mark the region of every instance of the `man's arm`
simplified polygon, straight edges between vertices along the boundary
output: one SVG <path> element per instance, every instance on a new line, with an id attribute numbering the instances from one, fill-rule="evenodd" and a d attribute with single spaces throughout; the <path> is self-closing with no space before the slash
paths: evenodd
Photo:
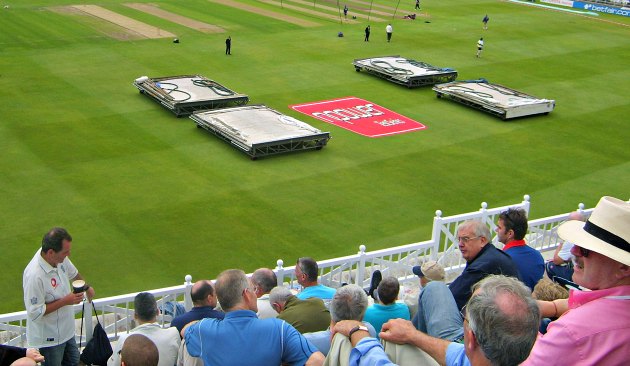
<path id="1" fill-rule="evenodd" d="M 568 310 L 568 299 L 558 299 L 553 301 L 547 301 L 537 300 L 538 306 L 542 317 L 551 318 L 555 318 L 559 317 L 563 314 Z"/>
<path id="2" fill-rule="evenodd" d="M 555 250 L 552 261 L 553 261 L 554 264 L 559 265 L 565 263 L 565 260 L 560 257 L 558 255 L 561 249 L 562 249 L 563 243 L 560 243 Z"/>
<path id="3" fill-rule="evenodd" d="M 392 319 L 383 325 L 381 333 L 379 335 L 382 340 L 388 341 L 399 344 L 412 344 L 426 352 L 441 365 L 445 365 L 446 359 L 446 350 L 451 342 L 443 339 L 435 338 L 417 330 L 413 324 L 409 321 L 401 319 Z"/>
<path id="4" fill-rule="evenodd" d="M 44 316 L 59 309 L 65 306 L 77 304 L 81 303 L 83 299 L 83 293 L 69 293 L 69 294 L 61 298 L 49 303 L 45 303 L 45 309 Z"/>
<path id="5" fill-rule="evenodd" d="M 312 354 L 311 355 L 307 360 L 305 364 L 305 366 L 322 366 L 325 360 L 325 357 L 321 352 L 317 351 Z"/>

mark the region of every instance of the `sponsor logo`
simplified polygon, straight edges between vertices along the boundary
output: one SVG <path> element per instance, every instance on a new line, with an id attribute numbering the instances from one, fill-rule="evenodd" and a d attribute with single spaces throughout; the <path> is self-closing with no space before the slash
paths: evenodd
<path id="1" fill-rule="evenodd" d="M 420 123 L 371 102 L 355 97 L 347 97 L 338 99 L 295 105 L 289 107 L 301 113 L 302 113 L 326 122 L 368 137 L 379 137 L 426 129 L 427 127 Z"/>
<path id="2" fill-rule="evenodd" d="M 56 278 L 51 278 L 51 286 L 54 288 L 58 287 L 57 286 L 57 282 Z"/>
<path id="3" fill-rule="evenodd" d="M 38 298 L 36 297 L 34 297 L 30 299 L 31 306 L 32 305 L 33 305 L 37 304 L 38 300 Z"/>

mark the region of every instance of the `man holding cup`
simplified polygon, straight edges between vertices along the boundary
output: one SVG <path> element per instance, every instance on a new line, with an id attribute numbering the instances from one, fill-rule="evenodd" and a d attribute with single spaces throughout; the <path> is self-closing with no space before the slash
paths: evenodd
<path id="1" fill-rule="evenodd" d="M 24 300 L 28 316 L 27 321 L 26 334 L 29 347 L 38 348 L 40 352 L 45 358 L 45 366 L 55 365 L 74 366 L 79 364 L 79 352 L 75 340 L 75 322 L 73 305 L 81 303 L 85 295 L 91 301 L 94 295 L 94 290 L 86 284 L 84 280 L 69 258 L 72 241 L 70 234 L 64 228 L 56 227 L 47 232 L 43 238 L 41 247 L 26 267 L 23 274 L 23 280 Z"/>

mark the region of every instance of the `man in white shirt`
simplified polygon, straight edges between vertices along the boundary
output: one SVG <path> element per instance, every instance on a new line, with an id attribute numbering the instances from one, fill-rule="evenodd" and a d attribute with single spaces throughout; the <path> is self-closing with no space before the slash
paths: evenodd
<path id="1" fill-rule="evenodd" d="M 478 40 L 477 45 L 477 52 L 476 56 L 478 59 L 481 55 L 482 50 L 483 52 L 484 42 L 482 37 Z"/>
<path id="2" fill-rule="evenodd" d="M 45 234 L 42 241 L 42 247 L 36 253 L 24 270 L 23 279 L 24 301 L 28 317 L 26 331 L 28 347 L 39 348 L 40 353 L 45 357 L 46 365 L 65 365 L 74 366 L 79 364 L 79 352 L 75 340 L 75 322 L 73 305 L 82 302 L 85 294 L 90 302 L 94 295 L 94 289 L 86 285 L 81 291 L 73 292 L 72 287 L 72 281 L 84 279 L 69 258 L 72 244 L 72 236 L 64 229 L 56 226 Z"/>
<path id="3" fill-rule="evenodd" d="M 157 316 L 159 312 L 156 301 L 153 295 L 147 292 L 141 292 L 134 298 L 134 318 L 138 325 L 128 334 L 122 334 L 117 343 L 112 356 L 108 362 L 108 366 L 121 366 L 121 361 L 120 354 L 127 337 L 133 334 L 140 334 L 144 335 L 152 341 L 157 347 L 159 354 L 159 366 L 172 366 L 176 364 L 181 341 L 179 333 L 175 327 L 163 328 L 157 323 Z"/>
<path id="4" fill-rule="evenodd" d="M 545 263 L 545 269 L 549 278 L 555 281 L 558 280 L 554 277 L 559 277 L 570 282 L 572 280 L 573 270 L 572 256 L 571 251 L 574 245 L 570 242 L 564 241 L 559 244 L 556 249 L 552 260 Z M 586 217 L 579 211 L 575 211 L 570 214 L 567 221 L 573 220 L 586 221 Z"/>
<path id="5" fill-rule="evenodd" d="M 390 23 L 386 26 L 387 42 L 390 42 L 392 36 L 393 30 L 393 29 Z"/>

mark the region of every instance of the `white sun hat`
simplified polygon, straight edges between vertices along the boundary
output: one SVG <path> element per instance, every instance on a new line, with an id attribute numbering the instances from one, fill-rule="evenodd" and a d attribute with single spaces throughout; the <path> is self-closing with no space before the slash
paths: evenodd
<path id="1" fill-rule="evenodd" d="M 563 239 L 581 247 L 599 253 L 616 261 L 630 266 L 630 203 L 618 199 L 613 197 L 606 196 L 601 198 L 590 217 L 585 223 L 581 221 L 574 220 L 566 222 L 559 226 L 558 231 L 559 236 Z"/>

